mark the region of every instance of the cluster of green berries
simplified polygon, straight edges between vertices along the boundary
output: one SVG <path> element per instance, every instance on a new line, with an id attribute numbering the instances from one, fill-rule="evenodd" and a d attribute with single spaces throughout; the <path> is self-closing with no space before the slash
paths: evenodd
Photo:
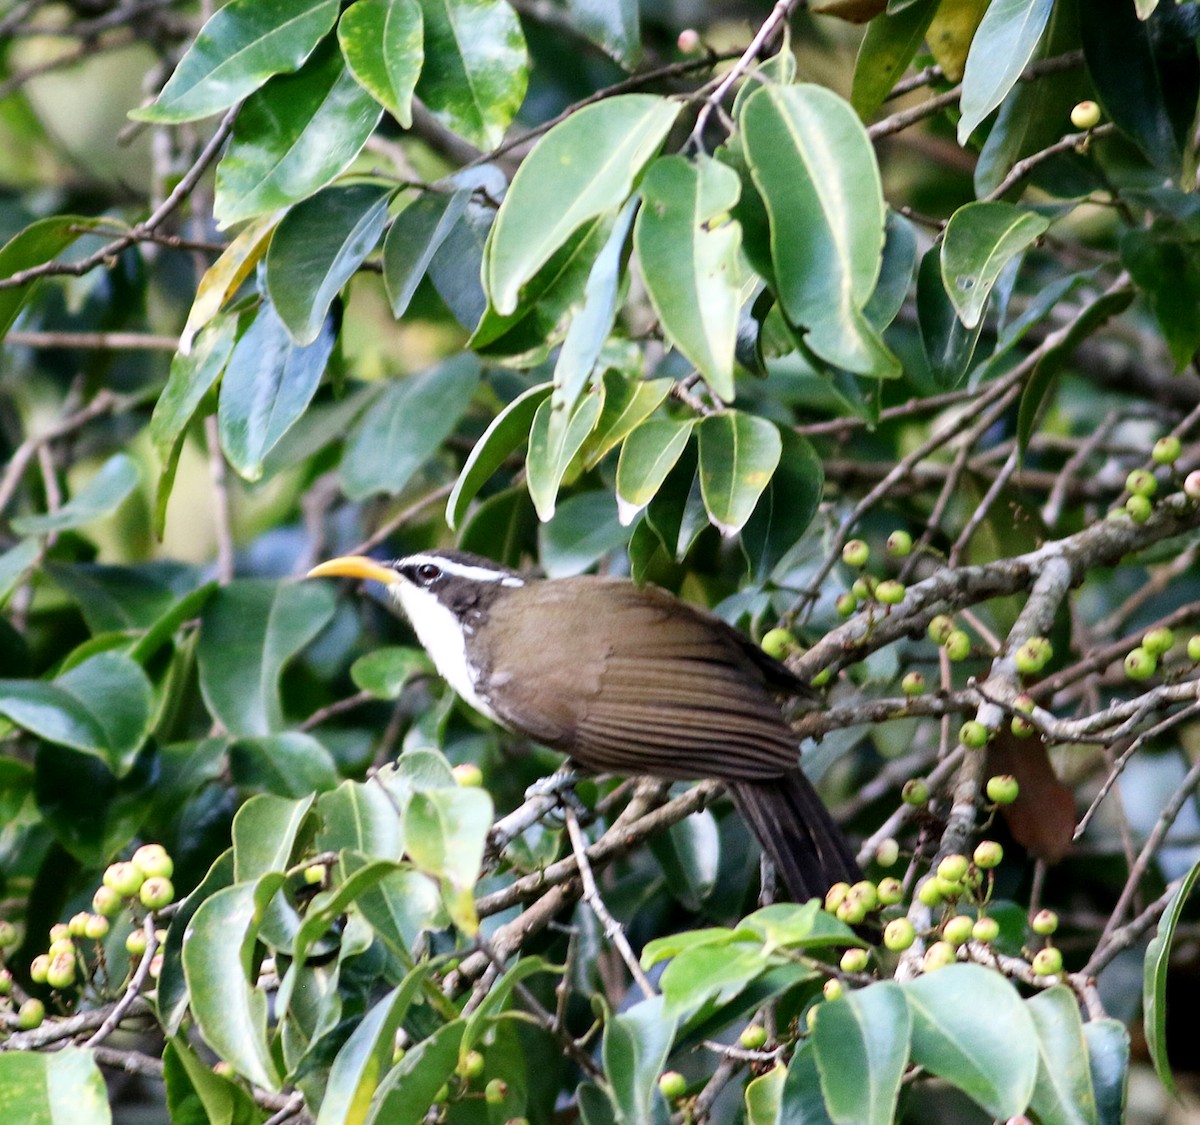
<path id="1" fill-rule="evenodd" d="M 1033 973 L 1038 976 L 1051 976 L 1060 973 L 1063 968 L 1063 959 L 1061 951 L 1050 943 L 1049 938 L 1058 930 L 1059 922 L 1057 914 L 1050 909 L 1040 909 L 1029 923 L 1034 934 L 1046 939 L 1046 944 L 1034 954 L 1031 963 Z"/>
<path id="2" fill-rule="evenodd" d="M 1160 658 L 1164 656 L 1174 647 L 1176 639 L 1173 631 L 1169 627 L 1161 626 L 1150 630 L 1143 635 L 1141 644 L 1130 651 L 1124 659 L 1124 667 L 1127 678 L 1136 681 L 1143 681 L 1154 675 L 1158 668 Z M 1188 641 L 1186 648 L 1188 658 L 1194 662 L 1200 662 L 1200 635 L 1193 635 Z"/>
<path id="3" fill-rule="evenodd" d="M 471 1093 L 471 1087 L 481 1079 L 485 1070 L 485 1058 L 479 1050 L 471 1049 L 459 1056 L 451 1079 L 438 1090 L 434 1098 L 434 1104 L 441 1105 L 460 1100 L 465 1096 L 479 1097 L 478 1092 Z M 485 1084 L 482 1094 L 485 1104 L 490 1107 L 502 1107 L 509 1094 L 509 1084 L 501 1078 L 493 1078 Z M 505 1118 L 505 1125 L 528 1125 L 527 1119 L 523 1117 Z M 393 1063 L 399 1062 L 405 1055 L 404 1048 L 397 1043 L 393 1056 Z"/>
<path id="4" fill-rule="evenodd" d="M 854 926 L 863 924 L 870 915 L 900 902 L 903 897 L 903 888 L 900 880 L 893 877 L 885 877 L 877 883 L 867 879 L 861 880 L 853 884 L 838 882 L 831 886 L 825 896 L 824 909 L 847 925 Z"/>
<path id="5" fill-rule="evenodd" d="M 939 614 L 930 621 L 926 633 L 932 641 L 941 647 L 952 662 L 958 662 L 966 659 L 971 654 L 971 642 L 967 633 L 956 626 L 952 618 L 944 614 Z"/>
<path id="6" fill-rule="evenodd" d="M 843 617 L 849 617 L 856 611 L 860 603 L 872 601 L 885 606 L 899 605 L 904 599 L 907 590 L 902 582 L 892 579 L 878 580 L 869 575 L 863 574 L 854 580 L 850 590 L 839 597 L 835 604 L 836 612 Z M 863 539 L 853 539 L 846 543 L 842 551 L 843 562 L 852 569 L 863 570 L 870 558 L 870 547 Z M 912 536 L 906 530 L 898 529 L 889 534 L 886 545 L 886 553 L 893 558 L 903 558 L 910 554 L 913 548 Z"/>
<path id="7" fill-rule="evenodd" d="M 27 998 L 20 1005 L 17 1011 L 16 1027 L 20 1030 L 32 1030 L 40 1026 L 44 1019 L 45 1013 L 44 1003 L 36 998 Z M 9 921 L 0 919 L 0 954 L 5 956 L 19 944 L 20 936 L 15 926 Z M 0 1003 L 7 1007 L 14 985 L 12 974 L 7 968 L 0 967 Z"/>
<path id="8" fill-rule="evenodd" d="M 159 910 L 174 901 L 175 893 L 171 878 L 174 870 L 172 858 L 160 844 L 147 844 L 138 848 L 130 860 L 113 863 L 104 872 L 102 883 L 93 896 L 93 910 L 106 917 L 112 917 L 119 913 L 126 901 L 136 898 L 147 910 Z"/>

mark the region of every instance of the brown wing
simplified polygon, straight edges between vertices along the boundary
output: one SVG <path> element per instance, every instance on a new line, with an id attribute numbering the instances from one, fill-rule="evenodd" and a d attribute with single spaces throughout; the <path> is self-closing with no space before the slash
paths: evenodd
<path id="1" fill-rule="evenodd" d="M 517 668 L 488 655 L 487 680 L 482 684 L 498 714 L 513 728 L 567 752 L 588 770 L 629 774 L 649 774 L 675 779 L 765 780 L 796 768 L 796 741 L 768 687 L 764 672 L 745 650 L 746 640 L 720 621 L 654 588 L 639 588 L 625 581 L 584 577 L 533 585 L 511 592 L 492 607 L 490 624 L 529 657 Z"/>

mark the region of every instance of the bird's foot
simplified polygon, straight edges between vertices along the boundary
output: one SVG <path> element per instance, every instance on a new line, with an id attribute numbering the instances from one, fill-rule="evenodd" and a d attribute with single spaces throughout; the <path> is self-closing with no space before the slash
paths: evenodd
<path id="1" fill-rule="evenodd" d="M 554 798 L 557 805 L 564 808 L 570 808 L 583 823 L 592 819 L 592 813 L 576 794 L 574 786 L 585 776 L 577 770 L 565 766 L 551 775 L 535 782 L 526 789 L 525 796 L 526 801 L 549 797 Z"/>

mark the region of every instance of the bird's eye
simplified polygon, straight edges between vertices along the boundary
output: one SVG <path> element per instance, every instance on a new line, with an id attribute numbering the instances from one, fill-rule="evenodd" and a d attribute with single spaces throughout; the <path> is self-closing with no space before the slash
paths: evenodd
<path id="1" fill-rule="evenodd" d="M 430 583 L 437 579 L 441 574 L 440 568 L 434 564 L 430 563 L 423 563 L 417 569 L 417 575 L 423 582 Z"/>

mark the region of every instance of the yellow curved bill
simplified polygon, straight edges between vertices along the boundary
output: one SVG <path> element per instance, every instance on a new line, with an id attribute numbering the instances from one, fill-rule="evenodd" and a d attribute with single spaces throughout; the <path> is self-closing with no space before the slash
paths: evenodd
<path id="1" fill-rule="evenodd" d="M 386 584 L 393 584 L 399 581 L 400 577 L 394 570 L 371 558 L 360 556 L 345 556 L 326 561 L 311 569 L 305 577 L 343 577 L 374 580 Z"/>

